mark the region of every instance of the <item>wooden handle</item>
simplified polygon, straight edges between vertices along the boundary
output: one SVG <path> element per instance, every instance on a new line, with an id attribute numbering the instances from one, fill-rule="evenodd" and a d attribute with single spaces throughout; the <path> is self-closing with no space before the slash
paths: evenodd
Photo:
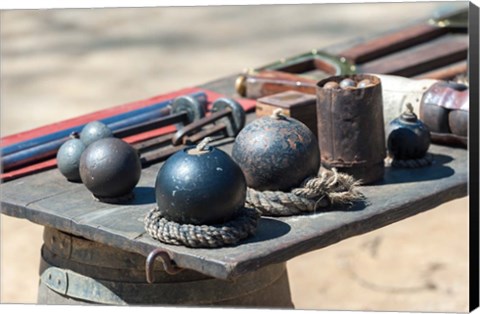
<path id="1" fill-rule="evenodd" d="M 446 33 L 447 29 L 434 26 L 422 23 L 400 31 L 368 41 L 348 49 L 338 54 L 350 60 L 354 63 L 358 64 L 366 62 L 388 54 L 397 51 L 425 42 L 440 36 Z"/>

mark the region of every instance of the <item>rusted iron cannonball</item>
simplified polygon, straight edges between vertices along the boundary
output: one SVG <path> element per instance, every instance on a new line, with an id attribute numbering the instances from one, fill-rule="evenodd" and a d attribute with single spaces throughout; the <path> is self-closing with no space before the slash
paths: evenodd
<path id="1" fill-rule="evenodd" d="M 258 190 L 287 191 L 300 185 L 307 177 L 317 175 L 320 165 L 320 154 L 317 139 L 309 129 L 302 123 L 294 118 L 283 116 L 277 110 L 276 115 L 262 117 L 248 124 L 237 136 L 232 151 L 232 157 L 239 165 L 245 175 L 248 187 Z"/>
<path id="2" fill-rule="evenodd" d="M 57 166 L 62 175 L 67 178 L 67 180 L 74 182 L 80 182 L 81 180 L 79 171 L 79 167 L 80 159 L 82 154 L 86 148 L 85 144 L 81 140 L 77 138 L 72 138 L 63 143 L 59 149 L 56 156 L 57 162 Z"/>
<path id="3" fill-rule="evenodd" d="M 428 150 L 431 141 L 430 132 L 427 126 L 422 121 L 418 119 L 411 106 L 409 106 L 409 109 L 397 118 L 391 121 L 387 127 L 387 148 L 391 156 L 396 159 L 401 160 L 416 159 L 423 158 Z"/>
<path id="4" fill-rule="evenodd" d="M 129 195 L 140 179 L 141 171 L 141 163 L 137 151 L 127 143 L 117 138 L 108 138 L 100 139 L 90 144 L 83 153 L 80 160 L 80 174 L 82 181 L 87 188 L 96 198 L 110 198 L 123 197 Z"/>
<path id="5" fill-rule="evenodd" d="M 157 174 L 155 186 L 156 203 L 161 214 L 168 220 L 183 224 L 192 224 L 197 225 L 222 223 L 230 220 L 235 213 L 244 207 L 246 196 L 246 181 L 240 168 L 226 153 L 216 148 L 207 146 L 200 148 L 192 146 L 176 153 L 168 158 Z"/>

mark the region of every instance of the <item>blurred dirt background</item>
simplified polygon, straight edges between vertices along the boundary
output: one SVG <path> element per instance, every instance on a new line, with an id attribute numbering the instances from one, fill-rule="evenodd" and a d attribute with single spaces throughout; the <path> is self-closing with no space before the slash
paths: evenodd
<path id="1" fill-rule="evenodd" d="M 217 7 L 23 10 L 24 11 L 1 11 L 1 135 L 4 136 L 104 108 L 145 98 L 205 82 L 240 71 L 247 67 L 257 67 L 285 57 L 397 28 L 404 24 L 427 19 L 446 10 L 468 6 L 468 2 L 422 2 L 418 3 L 334 4 Z M 463 198 L 368 234 L 352 238 L 327 248 L 297 257 L 287 262 L 294 304 L 299 309 L 465 312 L 468 307 L 468 198 Z M 1 303 L 36 303 L 38 278 L 39 252 L 42 241 L 42 227 L 27 221 L 1 215 Z"/>

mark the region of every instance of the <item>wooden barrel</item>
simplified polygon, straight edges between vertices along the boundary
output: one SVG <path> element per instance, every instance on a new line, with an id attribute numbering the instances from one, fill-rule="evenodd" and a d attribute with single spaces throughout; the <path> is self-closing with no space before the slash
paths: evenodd
<path id="1" fill-rule="evenodd" d="M 68 234 L 46 227 L 44 231 L 44 243 L 42 247 L 40 269 L 40 279 L 38 297 L 38 304 L 85 304 L 136 305 L 173 305 L 208 306 L 212 305 L 246 307 L 293 308 L 285 263 L 271 265 L 239 277 L 232 281 L 216 279 L 191 270 L 184 270 L 175 275 L 170 275 L 163 271 L 161 262 L 155 262 L 155 282 L 151 284 L 146 282 L 145 269 L 145 257 L 139 254 L 128 252 Z"/>

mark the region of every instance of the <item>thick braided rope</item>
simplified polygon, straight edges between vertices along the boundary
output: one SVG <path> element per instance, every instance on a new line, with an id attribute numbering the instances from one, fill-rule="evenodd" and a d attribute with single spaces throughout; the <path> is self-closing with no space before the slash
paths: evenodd
<path id="1" fill-rule="evenodd" d="M 401 168 L 416 168 L 425 167 L 431 165 L 434 159 L 432 154 L 427 153 L 423 158 L 413 159 L 404 160 L 392 159 L 391 164 L 392 167 Z"/>
<path id="2" fill-rule="evenodd" d="M 299 188 L 294 188 L 291 192 L 273 191 L 258 191 L 248 187 L 247 191 L 246 206 L 255 208 L 261 212 L 264 216 L 288 216 L 311 212 L 315 212 L 318 208 L 324 208 L 332 205 L 351 204 L 355 201 L 363 199 L 363 195 L 358 192 L 356 188 L 359 184 L 352 176 L 337 172 L 335 169 L 322 172 L 319 176 L 306 179 Z"/>
<path id="3" fill-rule="evenodd" d="M 260 215 L 255 209 L 249 208 L 245 208 L 231 220 L 223 224 L 209 225 L 203 225 L 181 224 L 168 220 L 161 216 L 158 208 L 154 208 L 148 213 L 144 219 L 145 229 L 149 235 L 158 240 L 165 243 L 197 248 L 204 247 L 212 248 L 224 246 L 237 243 L 238 241 L 251 235 L 255 232 Z"/>

